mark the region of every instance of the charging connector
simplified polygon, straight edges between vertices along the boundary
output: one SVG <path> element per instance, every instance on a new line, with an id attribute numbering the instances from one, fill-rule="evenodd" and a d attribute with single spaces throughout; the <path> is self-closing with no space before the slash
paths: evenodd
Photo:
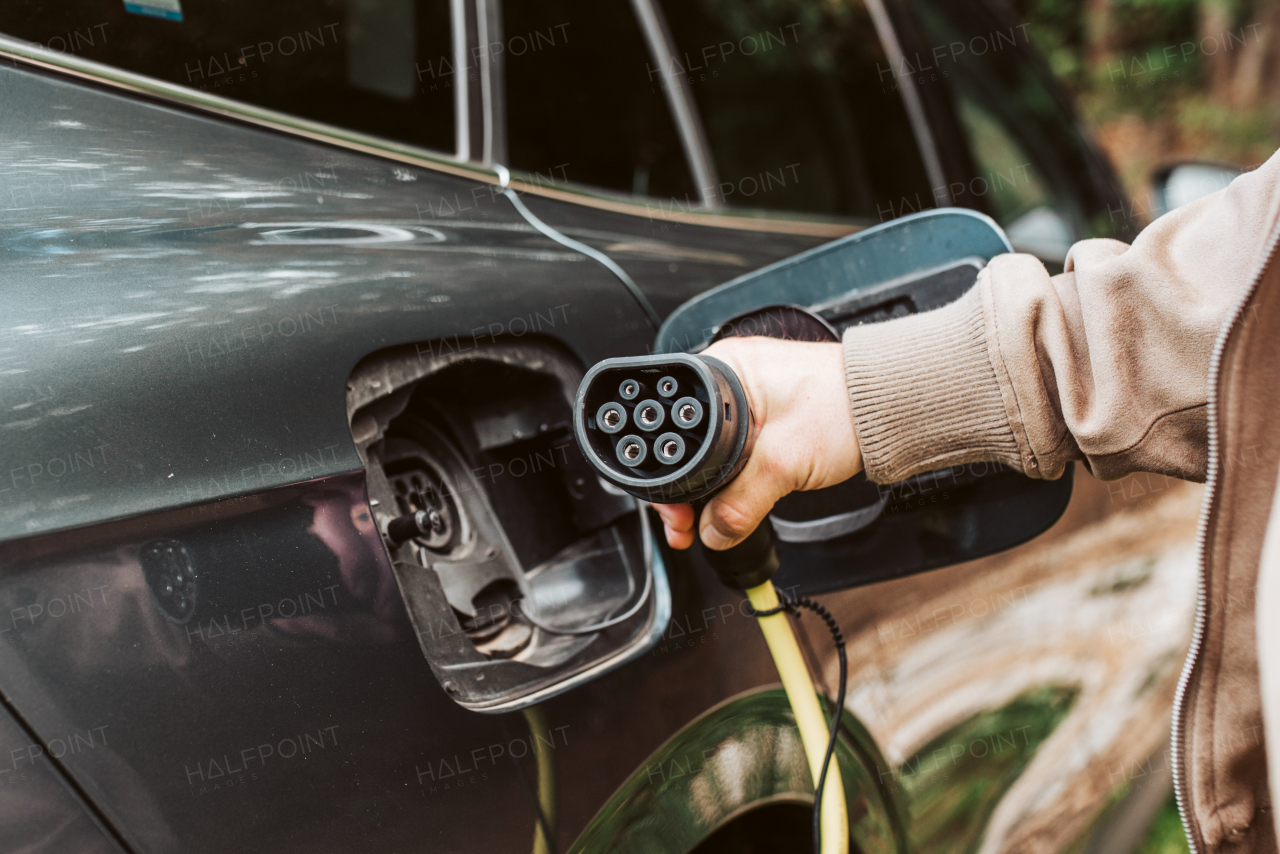
<path id="1" fill-rule="evenodd" d="M 573 429 L 585 456 L 605 479 L 635 496 L 655 503 L 675 504 L 691 502 L 713 494 L 740 472 L 748 457 L 755 430 L 746 394 L 733 370 L 714 357 L 674 354 L 665 356 L 611 359 L 600 362 L 588 372 L 578 390 Z"/>

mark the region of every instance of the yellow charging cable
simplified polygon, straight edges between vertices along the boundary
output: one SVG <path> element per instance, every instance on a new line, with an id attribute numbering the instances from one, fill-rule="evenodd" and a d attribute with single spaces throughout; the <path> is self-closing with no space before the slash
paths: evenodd
<path id="1" fill-rule="evenodd" d="M 550 748 L 542 744 L 537 735 L 544 730 L 550 732 L 540 706 L 531 706 L 522 711 L 530 731 L 537 771 L 537 796 L 540 813 L 535 825 L 533 854 L 551 854 L 552 850 L 549 835 L 556 821 L 556 793 L 554 760 L 550 753 Z"/>
<path id="2" fill-rule="evenodd" d="M 786 612 L 780 612 L 769 616 L 758 617 L 758 621 L 773 658 L 795 717 L 815 785 L 821 776 L 823 763 L 830 736 L 830 731 Z M 849 829 L 844 790 L 837 759 L 833 754 L 823 789 L 821 809 L 821 854 L 848 854 Z M 745 591 L 751 605 L 757 611 L 770 611 L 779 607 L 780 602 L 771 580 Z"/>

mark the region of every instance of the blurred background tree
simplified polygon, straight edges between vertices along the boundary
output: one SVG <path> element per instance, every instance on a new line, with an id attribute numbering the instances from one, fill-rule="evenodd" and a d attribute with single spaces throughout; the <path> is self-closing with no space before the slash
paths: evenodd
<path id="1" fill-rule="evenodd" d="M 1165 161 L 1202 158 L 1256 167 L 1280 146 L 1280 0 L 1012 0 L 1056 74 L 1076 95 L 1079 108 L 1135 198 L 1145 197 L 1151 170 Z"/>

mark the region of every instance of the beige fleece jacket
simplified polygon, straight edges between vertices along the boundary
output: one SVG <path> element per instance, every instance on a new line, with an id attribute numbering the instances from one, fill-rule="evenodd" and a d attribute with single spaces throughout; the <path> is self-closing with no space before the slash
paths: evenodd
<path id="1" fill-rule="evenodd" d="M 853 415 L 869 478 L 883 484 L 947 465 L 983 460 L 1003 461 L 1034 477 L 1057 478 L 1070 460 L 1082 460 L 1099 478 L 1112 479 L 1140 470 L 1204 481 L 1206 466 L 1205 408 L 1210 353 L 1220 326 L 1247 286 L 1268 235 L 1271 211 L 1280 195 L 1280 153 L 1220 191 L 1157 219 L 1130 245 L 1111 239 L 1084 240 L 1071 247 L 1063 274 L 1051 277 L 1037 258 L 1014 253 L 993 258 L 968 294 L 944 308 L 892 322 L 854 327 L 844 333 L 846 375 Z"/>
<path id="2" fill-rule="evenodd" d="M 1280 791 L 1280 579 L 1280 339 L 1280 265 L 1267 251 L 1280 236 L 1280 158 L 1279 154 L 1229 187 L 1156 220 L 1129 246 L 1113 240 L 1083 240 L 1071 249 L 1062 275 L 1052 277 L 1032 256 L 1011 254 L 992 259 L 968 294 L 949 306 L 902 320 L 850 328 L 843 337 L 850 405 L 869 477 L 884 484 L 939 467 L 981 460 L 1002 461 L 1034 477 L 1055 478 L 1075 459 L 1106 480 L 1145 470 L 1210 482 L 1205 513 L 1198 629 L 1182 677 L 1174 743 L 1175 771 L 1188 832 L 1196 851 L 1268 854 L 1278 850 L 1271 791 Z M 1256 609 L 1204 609 L 1203 602 L 1245 597 L 1258 590 Z M 1215 388 L 1214 429 L 1218 460 L 1209 466 L 1209 387 Z M 1261 725 L 1264 744 L 1238 738 Z M 1222 355 L 1210 374 L 1215 341 Z"/>

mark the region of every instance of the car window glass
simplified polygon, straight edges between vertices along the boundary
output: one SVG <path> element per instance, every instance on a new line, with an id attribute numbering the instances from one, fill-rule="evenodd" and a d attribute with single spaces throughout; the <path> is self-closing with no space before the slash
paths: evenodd
<path id="1" fill-rule="evenodd" d="M 962 95 L 958 99 L 959 119 L 970 141 L 978 173 L 966 181 L 952 182 L 953 202 L 959 205 L 987 210 L 1003 226 L 1016 250 L 1038 255 L 1046 260 L 1062 262 L 1076 236 L 1062 200 L 1054 197 L 1040 169 L 1023 146 L 994 115 L 981 104 Z"/>
<path id="2" fill-rule="evenodd" d="M 563 179 L 641 196 L 682 197 L 693 193 L 692 180 L 665 97 L 646 72 L 652 65 L 641 29 L 628 0 L 503 0 L 503 43 L 492 50 L 504 50 L 509 165 L 555 179 Z"/>
<path id="3" fill-rule="evenodd" d="M 1069 113 L 1034 66 L 1025 25 L 998 19 L 978 4 L 962 0 L 925 0 L 914 5 L 927 47 L 921 54 L 943 74 L 941 81 L 932 77 L 922 85 L 943 85 L 950 96 L 978 173 L 969 177 L 965 187 L 953 193 L 957 204 L 986 209 L 1004 226 L 1016 248 L 1034 251 L 1047 259 L 1061 260 L 1073 240 L 1086 235 L 1086 215 L 1077 200 L 1093 183 L 1080 152 L 1078 134 Z"/>
<path id="4" fill-rule="evenodd" d="M 449 0 L 153 0 L 122 2 L 7 0 L 0 7 L 0 33 L 162 80 L 287 113 L 450 153 L 455 148 Z"/>
<path id="5" fill-rule="evenodd" d="M 865 7 L 859 2 L 832 3 L 827 0 L 661 0 L 677 49 L 672 64 L 653 75 L 658 86 L 674 85 L 681 76 L 687 80 L 706 127 L 724 204 L 876 220 L 891 218 L 889 212 L 901 197 L 930 197 L 929 182 L 899 93 L 880 79 L 889 65 Z"/>

